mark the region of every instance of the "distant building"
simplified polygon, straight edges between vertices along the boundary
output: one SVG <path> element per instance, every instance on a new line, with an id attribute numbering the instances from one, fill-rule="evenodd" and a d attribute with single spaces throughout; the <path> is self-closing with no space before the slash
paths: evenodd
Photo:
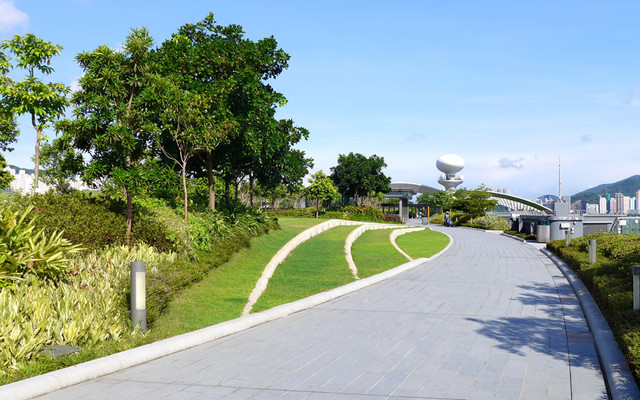
<path id="1" fill-rule="evenodd" d="M 618 210 L 617 201 L 615 197 L 612 197 L 609 201 L 609 213 L 612 214 L 617 214 L 618 212 Z"/>
<path id="2" fill-rule="evenodd" d="M 33 187 L 35 178 L 34 174 L 27 174 L 25 170 L 16 170 L 7 166 L 4 170 L 9 172 L 14 178 L 9 187 L 5 189 L 5 192 L 16 193 L 16 192 L 23 193 L 45 193 L 53 188 L 40 180 L 37 189 Z M 77 178 L 68 182 L 70 187 L 71 188 L 77 190 L 92 190 Z"/>
<path id="3" fill-rule="evenodd" d="M 608 209 L 607 205 L 608 205 L 607 199 L 606 198 L 601 196 L 600 198 L 599 196 L 599 213 L 602 214 L 607 214 Z"/>
<path id="4" fill-rule="evenodd" d="M 636 193 L 636 210 L 640 212 L 640 191 L 639 189 Z"/>
<path id="5" fill-rule="evenodd" d="M 586 208 L 586 213 L 590 215 L 600 214 L 600 209 L 599 204 L 591 204 L 587 203 Z"/>

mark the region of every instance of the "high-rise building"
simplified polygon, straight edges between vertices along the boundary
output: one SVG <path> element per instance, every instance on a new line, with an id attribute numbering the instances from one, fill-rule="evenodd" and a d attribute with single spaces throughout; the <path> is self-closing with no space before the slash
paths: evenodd
<path id="1" fill-rule="evenodd" d="M 601 196 L 600 198 L 599 196 L 599 213 L 602 214 L 606 214 L 607 212 L 607 205 L 608 203 L 606 198 Z"/>
<path id="2" fill-rule="evenodd" d="M 627 214 L 631 209 L 631 197 L 629 196 L 623 196 L 623 206 L 622 213 Z"/>
<path id="3" fill-rule="evenodd" d="M 639 189 L 636 193 L 636 210 L 640 212 L 640 191 Z"/>
<path id="4" fill-rule="evenodd" d="M 615 197 L 612 197 L 609 201 L 609 213 L 612 214 L 617 214 L 618 212 L 617 202 Z"/>
<path id="5" fill-rule="evenodd" d="M 615 194 L 616 205 L 617 207 L 616 213 L 620 214 L 624 213 L 624 194 L 623 194 L 619 192 Z"/>

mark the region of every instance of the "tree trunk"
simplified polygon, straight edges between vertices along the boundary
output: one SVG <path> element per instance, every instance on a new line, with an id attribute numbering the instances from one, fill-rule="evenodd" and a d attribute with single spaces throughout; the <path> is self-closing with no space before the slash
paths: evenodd
<path id="1" fill-rule="evenodd" d="M 230 203 L 230 183 L 228 178 L 225 178 L 225 197 L 226 205 L 228 206 Z"/>
<path id="2" fill-rule="evenodd" d="M 209 201 L 208 206 L 210 210 L 215 211 L 216 206 L 215 191 L 215 180 L 213 174 L 213 165 L 212 161 L 211 152 L 207 152 L 206 161 L 207 178 L 208 182 L 209 190 Z"/>
<path id="3" fill-rule="evenodd" d="M 36 121 L 36 117 L 34 113 L 31 114 L 32 120 L 32 124 L 35 130 L 37 135 L 35 147 L 35 154 L 34 183 L 34 188 L 38 189 L 39 175 L 40 151 L 40 142 L 42 134 L 41 129 L 37 126 Z"/>
<path id="4" fill-rule="evenodd" d="M 182 169 L 182 179 L 183 183 L 184 199 L 184 219 L 186 223 L 188 220 L 188 193 L 186 179 L 186 163 L 184 163 Z"/>
<path id="5" fill-rule="evenodd" d="M 125 238 L 125 245 L 128 246 L 130 245 L 130 242 L 132 230 L 132 219 L 133 211 L 132 213 L 133 208 L 132 203 L 132 194 L 128 188 L 125 188 L 125 192 L 127 203 L 126 212 L 126 216 L 127 228 Z"/>
<path id="6" fill-rule="evenodd" d="M 252 207 L 253 209 L 254 204 L 253 185 L 254 178 L 252 174 L 251 173 L 249 179 L 249 183 L 250 207 Z"/>

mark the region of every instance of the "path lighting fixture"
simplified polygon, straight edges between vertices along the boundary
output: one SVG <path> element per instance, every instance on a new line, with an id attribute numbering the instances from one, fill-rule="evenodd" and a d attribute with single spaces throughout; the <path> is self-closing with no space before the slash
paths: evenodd
<path id="1" fill-rule="evenodd" d="M 146 266 L 145 262 L 135 261 L 130 263 L 131 271 L 131 313 L 132 321 L 134 326 L 139 325 L 143 333 L 147 328 L 146 295 Z"/>

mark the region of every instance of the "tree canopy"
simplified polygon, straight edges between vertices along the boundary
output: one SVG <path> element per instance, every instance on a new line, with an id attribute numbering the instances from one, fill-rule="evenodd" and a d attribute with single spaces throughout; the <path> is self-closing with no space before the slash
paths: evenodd
<path id="1" fill-rule="evenodd" d="M 43 40 L 28 32 L 24 36 L 16 35 L 11 39 L 0 42 L 0 72 L 2 76 L 0 83 L 0 126 L 4 140 L 14 138 L 19 134 L 15 124 L 15 116 L 25 114 L 30 115 L 32 125 L 36 132 L 34 185 L 38 188 L 40 159 L 40 145 L 42 140 L 48 140 L 43 135 L 43 131 L 54 121 L 63 115 L 68 102 L 66 96 L 69 90 L 64 84 L 51 82 L 45 83 L 39 75 L 50 75 L 54 70 L 50 65 L 50 59 L 61 53 L 63 47 Z M 22 80 L 16 81 L 10 77 L 10 71 L 22 70 L 26 73 Z"/>
<path id="2" fill-rule="evenodd" d="M 336 187 L 331 179 L 320 170 L 314 174 L 309 179 L 309 185 L 304 192 L 306 197 L 314 202 L 316 206 L 316 218 L 318 217 L 319 207 L 323 202 L 336 200 L 340 198 L 340 194 L 337 187 Z"/>
<path id="3" fill-rule="evenodd" d="M 392 180 L 381 171 L 388 166 L 384 161 L 384 158 L 376 155 L 375 154 L 368 158 L 361 154 L 352 152 L 348 155 L 340 154 L 338 158 L 338 164 L 330 169 L 332 172 L 330 176 L 344 197 L 352 197 L 357 205 L 365 198 L 370 195 L 374 196 L 378 193 L 388 193 L 390 189 L 389 185 Z"/>

